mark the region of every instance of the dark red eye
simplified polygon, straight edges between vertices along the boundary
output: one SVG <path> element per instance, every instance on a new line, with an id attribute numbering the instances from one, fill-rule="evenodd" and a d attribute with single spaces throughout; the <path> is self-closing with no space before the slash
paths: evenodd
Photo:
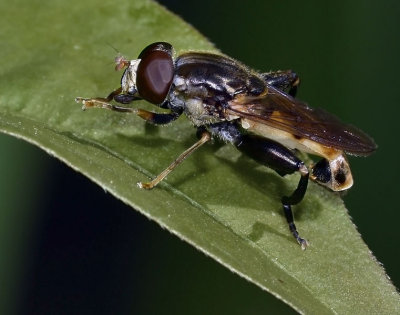
<path id="1" fill-rule="evenodd" d="M 172 47 L 169 43 L 159 42 L 158 43 L 154 43 L 146 47 L 140 54 L 138 58 L 141 60 L 138 66 L 136 85 L 140 96 L 147 101 L 154 104 L 161 104 L 165 99 L 172 83 L 174 72 L 174 67 L 172 57 Z"/>

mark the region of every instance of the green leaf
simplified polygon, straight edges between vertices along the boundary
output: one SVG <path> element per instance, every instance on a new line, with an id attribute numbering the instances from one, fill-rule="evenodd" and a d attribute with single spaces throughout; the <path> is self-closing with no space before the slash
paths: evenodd
<path id="1" fill-rule="evenodd" d="M 399 295 L 364 243 L 350 219 L 340 197 L 311 182 L 305 199 L 296 209 L 296 221 L 301 234 L 309 240 L 312 246 L 302 252 L 289 232 L 281 211 L 280 197 L 295 189 L 298 179 L 297 175 L 284 178 L 242 156 L 232 146 L 215 144 L 202 147 L 153 191 L 140 190 L 136 184 L 156 175 L 184 150 L 196 141 L 194 129 L 184 117 L 164 128 L 147 125 L 138 117 L 101 110 L 89 110 L 85 112 L 73 101 L 76 96 L 90 97 L 103 96 L 118 86 L 121 73 L 114 73 L 112 62 L 114 52 L 107 44 L 115 45 L 124 55 L 135 58 L 146 44 L 156 41 L 167 41 L 172 43 L 178 53 L 186 49 L 216 50 L 210 43 L 190 26 L 152 1 L 103 1 L 36 1 L 19 0 L 12 3 L 1 3 L 0 39 L 3 44 L 0 55 L 3 64 L 0 70 L 0 130 L 35 144 L 83 174 L 123 201 L 238 274 L 281 299 L 300 312 L 317 314 L 334 313 L 400 313 Z M 147 103 L 139 102 L 137 106 L 152 109 Z"/>

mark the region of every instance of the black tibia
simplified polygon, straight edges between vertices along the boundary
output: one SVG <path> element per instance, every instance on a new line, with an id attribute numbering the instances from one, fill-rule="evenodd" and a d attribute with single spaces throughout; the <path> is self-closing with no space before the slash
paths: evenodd
<path id="1" fill-rule="evenodd" d="M 307 247 L 307 241 L 301 238 L 295 226 L 291 206 L 299 203 L 303 198 L 307 189 L 309 174 L 307 167 L 304 164 L 293 152 L 277 142 L 260 136 L 249 134 L 242 134 L 238 126 L 233 122 L 225 122 L 211 125 L 210 126 L 210 132 L 225 141 L 233 143 L 239 150 L 260 163 L 269 167 L 282 176 L 296 172 L 299 172 L 301 176 L 296 190 L 289 196 L 285 196 L 281 199 L 285 215 L 291 232 L 303 249 Z"/>
<path id="2" fill-rule="evenodd" d="M 300 245 L 303 250 L 308 246 L 308 242 L 304 239 L 300 237 L 294 222 L 293 213 L 290 205 L 295 205 L 299 203 L 303 198 L 307 189 L 308 181 L 309 177 L 309 173 L 303 162 L 300 169 L 299 169 L 301 176 L 300 180 L 296 189 L 291 196 L 287 197 L 287 196 L 282 197 L 282 202 L 285 216 L 289 226 L 290 231 Z"/>
<path id="3" fill-rule="evenodd" d="M 290 70 L 284 71 L 278 71 L 274 72 L 262 73 L 261 75 L 266 83 L 294 97 L 295 97 L 297 92 L 297 88 L 300 82 L 300 80 L 296 73 Z"/>
<path id="4" fill-rule="evenodd" d="M 144 117 L 138 113 L 139 116 L 152 123 L 157 125 L 161 125 L 168 124 L 177 119 L 182 113 L 182 111 L 175 111 L 177 112 L 165 113 L 159 113 L 147 112 L 147 116 L 145 117 Z M 144 110 L 139 110 L 142 111 Z"/>
<path id="5" fill-rule="evenodd" d="M 137 96 L 129 94 L 117 94 L 119 95 L 114 95 L 113 98 L 116 102 L 123 104 L 127 104 L 131 103 L 131 102 L 136 100 L 140 100 L 141 98 Z"/>
<path id="6" fill-rule="evenodd" d="M 115 96 L 119 95 L 122 91 L 122 87 L 120 87 L 110 93 L 105 100 L 105 101 L 109 102 L 113 100 Z"/>
<path id="7" fill-rule="evenodd" d="M 96 100 L 104 102 L 110 102 L 113 100 L 114 100 L 119 103 L 124 104 L 128 104 L 132 102 L 133 101 L 142 99 L 140 97 L 130 94 L 121 94 L 122 90 L 122 87 L 119 87 L 113 91 L 105 98 L 93 98 L 93 100 Z"/>
<path id="8" fill-rule="evenodd" d="M 98 97 L 89 99 L 85 99 L 86 100 L 90 100 L 96 102 L 96 101 L 102 103 L 106 103 L 111 101 L 116 97 L 122 92 L 122 88 L 120 87 L 111 92 L 107 97 Z M 83 98 L 78 97 L 76 100 L 79 99 L 83 100 Z"/>

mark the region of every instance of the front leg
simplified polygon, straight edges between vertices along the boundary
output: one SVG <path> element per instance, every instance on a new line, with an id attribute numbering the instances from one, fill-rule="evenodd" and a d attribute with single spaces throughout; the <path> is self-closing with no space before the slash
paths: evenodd
<path id="1" fill-rule="evenodd" d="M 170 113 L 156 113 L 142 109 L 125 107 L 120 106 L 109 103 L 112 99 L 118 100 L 116 98 L 126 94 L 114 94 L 119 90 L 115 90 L 106 98 L 85 98 L 79 97 L 75 98 L 75 102 L 83 104 L 82 109 L 85 110 L 89 108 L 99 108 L 106 109 L 114 111 L 128 113 L 132 113 L 137 115 L 143 119 L 151 123 L 159 125 L 167 124 L 177 119 L 182 113 L 182 111 L 173 111 Z M 120 102 L 123 103 L 121 99 L 120 97 Z"/>
<path id="2" fill-rule="evenodd" d="M 129 94 L 121 94 L 122 92 L 122 87 L 119 87 L 111 92 L 106 98 L 98 97 L 89 99 L 95 102 L 95 101 L 102 102 L 110 102 L 113 100 L 123 104 L 128 104 L 134 100 L 141 99 L 137 97 Z M 79 97 L 75 99 L 83 99 Z"/>

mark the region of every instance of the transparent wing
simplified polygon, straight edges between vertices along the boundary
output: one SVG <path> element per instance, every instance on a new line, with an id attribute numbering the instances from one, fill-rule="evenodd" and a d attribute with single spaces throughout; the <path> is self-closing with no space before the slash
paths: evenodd
<path id="1" fill-rule="evenodd" d="M 228 103 L 227 113 L 265 124 L 271 127 L 291 133 L 297 137 L 309 139 L 329 147 L 333 147 L 355 155 L 367 155 L 373 152 L 377 147 L 373 139 L 359 129 L 351 125 L 343 123 L 335 116 L 321 109 L 314 109 L 309 107 L 304 103 L 272 87 L 268 87 L 268 94 L 257 97 L 252 97 L 244 95 L 239 95 Z"/>

